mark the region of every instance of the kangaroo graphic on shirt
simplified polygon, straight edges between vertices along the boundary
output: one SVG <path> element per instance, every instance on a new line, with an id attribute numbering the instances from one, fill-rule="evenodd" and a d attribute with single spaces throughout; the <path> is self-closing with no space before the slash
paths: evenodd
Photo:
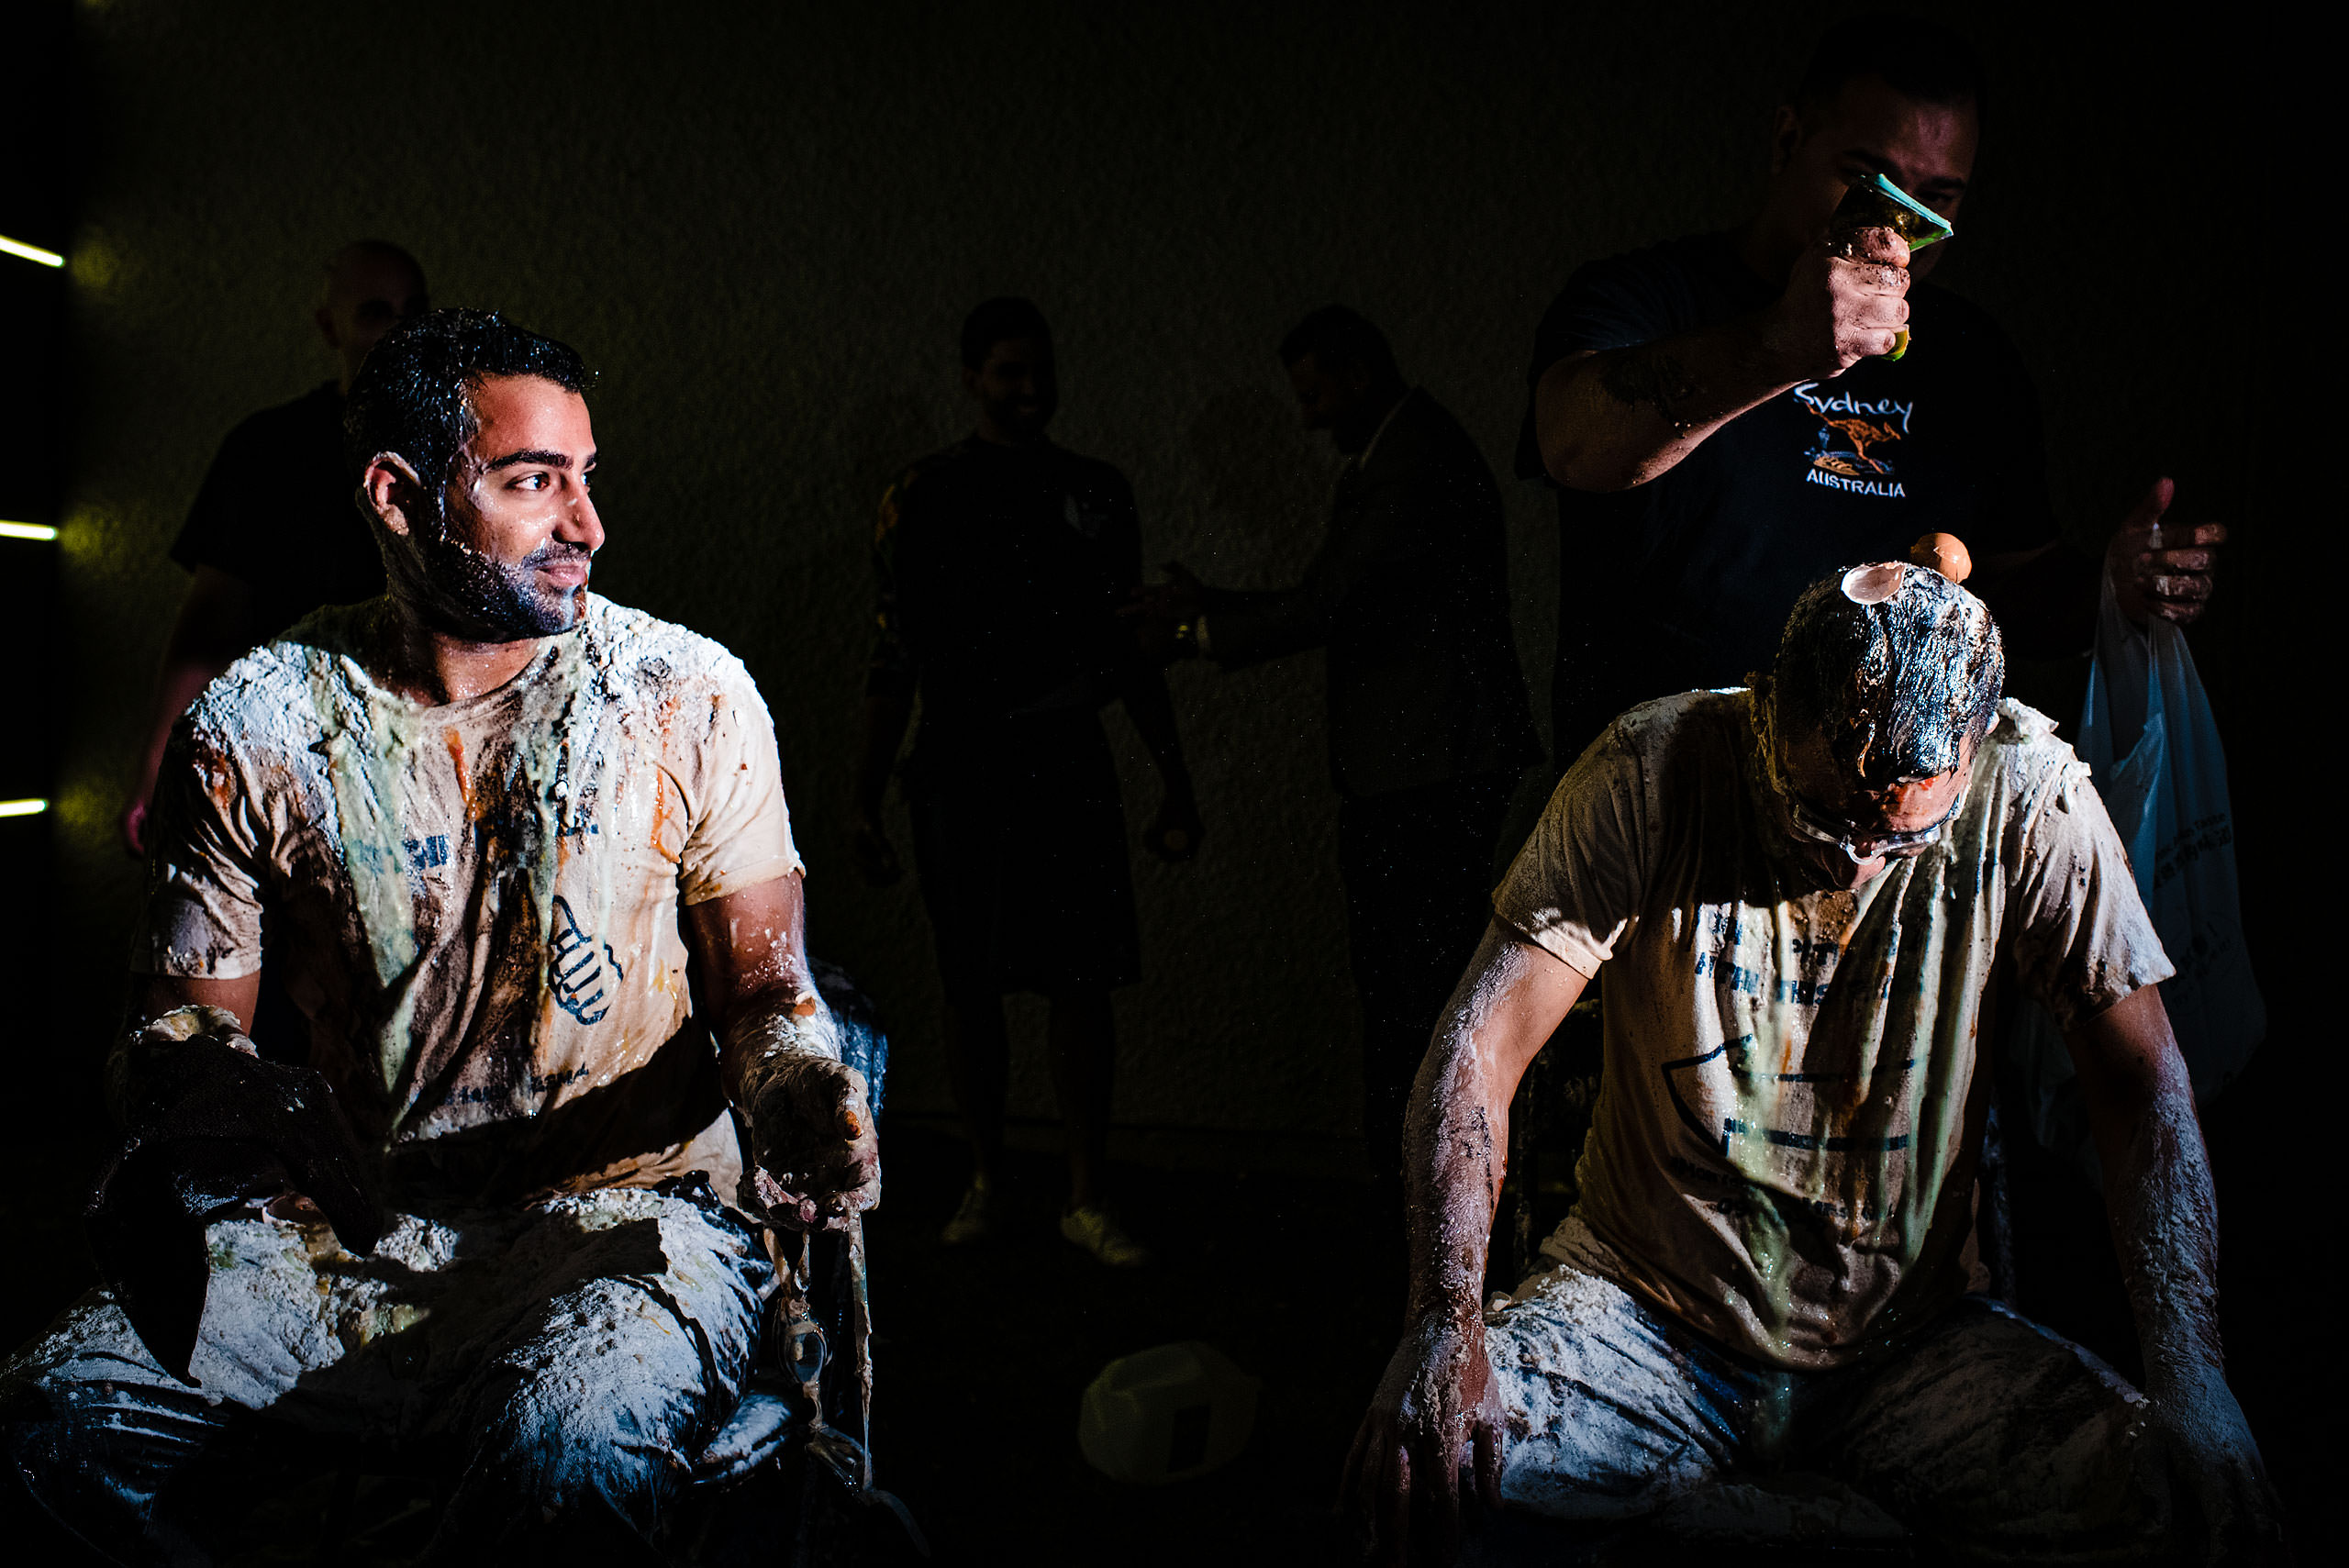
<path id="1" fill-rule="evenodd" d="M 1886 479 L 1895 472 L 1893 463 L 1883 454 L 1870 450 L 1896 444 L 1907 434 L 1914 404 L 1893 399 L 1863 399 L 1842 390 L 1823 393 L 1817 383 L 1803 383 L 1791 391 L 1799 405 L 1820 419 L 1820 428 L 1803 455 L 1815 470 L 1850 479 Z"/>

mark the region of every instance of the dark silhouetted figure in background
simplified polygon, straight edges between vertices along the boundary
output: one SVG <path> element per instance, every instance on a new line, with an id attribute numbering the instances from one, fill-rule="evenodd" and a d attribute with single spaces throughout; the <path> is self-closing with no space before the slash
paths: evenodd
<path id="1" fill-rule="evenodd" d="M 1623 708 L 1672 692 L 1736 684 L 1768 663 L 1777 631 L 1801 586 L 1853 561 L 1898 558 L 1928 531 L 1957 535 L 1977 565 L 1969 585 L 1989 604 L 2018 656 L 2076 653 L 2089 646 L 2098 589 L 2096 566 L 2057 540 L 2038 402 L 2021 357 L 1979 308 L 1925 279 L 1954 239 L 1916 254 L 1888 229 L 1861 229 L 1856 247 L 1828 239 L 1829 218 L 1851 183 L 1878 172 L 1951 219 L 1968 189 L 1983 114 L 1985 75 L 1972 49 L 1941 26 L 1884 16 L 1837 23 L 1776 117 L 1771 178 L 1762 210 L 1740 229 L 1678 239 L 1580 268 L 1540 325 L 1518 471 L 1559 487 L 1561 605 L 1553 749 L 1562 768 Z M 2147 548 L 2173 489 L 2160 479 L 2113 536 L 2105 564 L 2126 613 L 2190 622 L 2208 598 L 2218 524 L 2165 530 L 2168 549 Z M 1903 359 L 1884 360 L 1903 326 L 1913 337 Z"/>
<path id="2" fill-rule="evenodd" d="M 1347 459 L 1337 484 L 1324 544 L 1299 584 L 1273 592 L 1208 588 L 1177 562 L 1166 567 L 1173 583 L 1148 591 L 1139 610 L 1142 642 L 1165 656 L 1202 655 L 1230 669 L 1325 646 L 1330 760 L 1340 805 L 1340 855 L 1347 895 L 1351 958 L 1364 1022 L 1365 1136 L 1394 1268 L 1402 1269 L 1399 1151 L 1405 1097 L 1445 1000 L 1486 918 L 1496 838 L 1517 778 L 1541 754 L 1510 632 L 1502 506 L 1490 469 L 1461 426 L 1427 392 L 1406 384 L 1383 332 L 1353 311 L 1332 306 L 1308 315 L 1279 346 L 1308 429 L 1326 430 Z"/>
<path id="3" fill-rule="evenodd" d="M 1025 299 L 996 298 L 973 310 L 961 337 L 964 385 L 979 407 L 975 434 L 911 467 L 884 496 L 875 539 L 879 639 L 869 679 L 865 739 L 858 773 L 856 852 L 865 875 L 886 882 L 899 872 L 881 821 L 882 800 L 918 693 L 923 718 L 904 773 L 919 883 L 933 929 L 947 1007 L 946 1034 L 956 1097 L 968 1124 L 976 1165 L 972 1186 L 943 1236 L 955 1244 L 988 1239 L 1003 1223 L 998 1183 L 1009 1052 L 1001 998 L 1017 990 L 1046 995 L 1053 1081 L 1067 1131 L 1071 1184 L 1062 1233 L 1110 1266 L 1140 1266 L 1149 1256 L 1108 1211 L 1103 1191 L 1115 1046 L 1110 992 L 1140 980 L 1140 946 L 1119 780 L 1097 710 L 1120 697 L 1159 768 L 1165 796 L 1147 840 L 1165 859 L 1188 858 L 1201 831 L 1161 670 L 1137 655 L 1118 611 L 1139 588 L 1141 540 L 1132 490 L 1115 467 L 1058 448 L 1044 434 L 1058 402 L 1052 341 L 1042 315 Z"/>
<path id="4" fill-rule="evenodd" d="M 346 246 L 328 260 L 313 320 L 337 365 L 338 376 L 294 401 L 247 417 L 225 438 L 170 554 L 194 576 L 161 658 L 147 742 L 121 830 L 131 853 L 145 854 L 144 822 L 156 773 L 173 725 L 199 692 L 239 656 L 319 606 L 358 603 L 384 593 L 384 573 L 374 539 L 352 504 L 357 474 L 345 459 L 342 423 L 345 395 L 367 353 L 392 326 L 429 307 L 422 268 L 404 249 L 385 241 L 362 240 Z"/>

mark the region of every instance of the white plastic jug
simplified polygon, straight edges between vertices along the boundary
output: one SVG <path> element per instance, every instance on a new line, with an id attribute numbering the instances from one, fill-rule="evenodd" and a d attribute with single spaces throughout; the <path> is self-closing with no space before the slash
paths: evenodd
<path id="1" fill-rule="evenodd" d="M 1216 1469 L 1242 1451 L 1252 1430 L 1260 1384 L 1214 1348 L 1196 1340 L 1156 1347 L 1111 1362 L 1084 1393 L 1077 1440 L 1087 1462 L 1114 1479 L 1142 1484 L 1160 1484 L 1194 1478 Z"/>

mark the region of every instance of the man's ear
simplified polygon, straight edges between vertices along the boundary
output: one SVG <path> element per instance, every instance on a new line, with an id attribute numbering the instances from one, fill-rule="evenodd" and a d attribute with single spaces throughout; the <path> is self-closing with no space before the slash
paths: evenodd
<path id="1" fill-rule="evenodd" d="M 339 351 L 341 346 L 339 334 L 335 326 L 331 310 L 322 305 L 314 311 L 313 318 L 322 339 L 328 347 Z"/>
<path id="2" fill-rule="evenodd" d="M 425 493 L 422 483 L 408 462 L 395 452 L 380 451 L 372 458 L 360 478 L 360 503 L 381 521 L 387 530 L 403 538 L 412 537 L 414 521 L 409 513 L 418 510 Z"/>
<path id="3" fill-rule="evenodd" d="M 1804 128 L 1798 110 L 1792 104 L 1782 104 L 1776 111 L 1772 135 L 1770 173 L 1774 177 L 1786 172 L 1804 137 Z"/>
<path id="4" fill-rule="evenodd" d="M 979 370 L 964 365 L 961 372 L 963 384 L 967 394 L 974 397 L 981 395 L 979 384 L 980 378 Z"/>

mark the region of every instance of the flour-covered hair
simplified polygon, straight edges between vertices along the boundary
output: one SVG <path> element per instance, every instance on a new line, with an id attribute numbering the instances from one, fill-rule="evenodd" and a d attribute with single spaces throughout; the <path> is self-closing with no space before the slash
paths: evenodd
<path id="1" fill-rule="evenodd" d="M 1994 719 L 2003 689 L 2004 665 L 1999 631 L 1983 602 L 1933 569 L 1890 561 L 1852 568 L 1813 584 L 1801 595 L 1785 628 L 1769 682 L 1771 726 L 1787 743 L 1817 732 L 1844 773 L 1865 789 L 1945 773 L 1959 766 L 1968 741 L 1978 741 Z"/>

